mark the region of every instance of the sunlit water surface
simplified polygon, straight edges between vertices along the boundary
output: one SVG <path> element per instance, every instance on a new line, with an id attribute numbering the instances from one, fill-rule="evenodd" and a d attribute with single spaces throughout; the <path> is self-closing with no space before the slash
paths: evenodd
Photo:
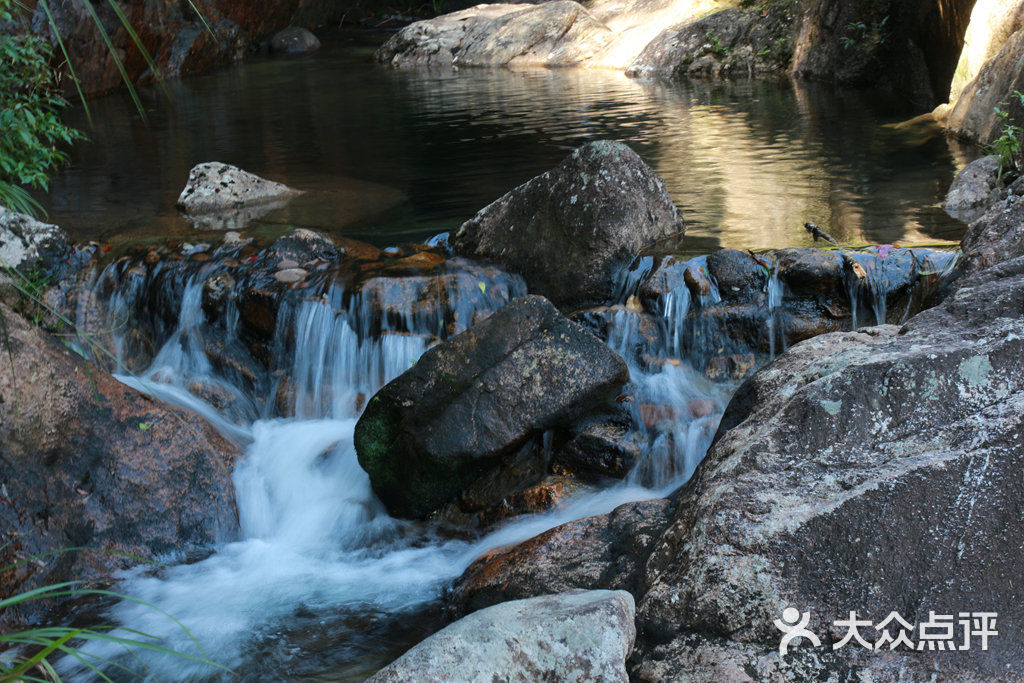
<path id="1" fill-rule="evenodd" d="M 216 159 L 311 192 L 294 207 L 271 214 L 253 229 L 273 232 L 290 223 L 343 232 L 381 244 L 424 238 L 455 227 L 512 187 L 555 165 L 569 150 L 589 140 L 609 138 L 629 143 L 664 179 L 687 220 L 690 250 L 799 246 L 811 239 L 799 227 L 811 219 L 845 242 L 918 243 L 958 237 L 963 228 L 937 207 L 953 176 L 972 154 L 947 141 L 933 122 L 901 123 L 907 117 L 871 94 L 785 80 L 735 83 L 637 81 L 610 70 L 463 70 L 456 72 L 396 72 L 377 67 L 369 57 L 380 36 L 342 33 L 313 56 L 288 59 L 259 58 L 209 75 L 166 84 L 162 92 L 144 92 L 149 121 L 144 122 L 123 94 L 94 101 L 92 128 L 78 111 L 72 117 L 89 132 L 92 143 L 76 147 L 72 166 L 56 178 L 46 203 L 53 220 L 84 237 L 110 239 L 119 235 L 189 234 L 189 227 L 173 206 L 193 164 Z"/>

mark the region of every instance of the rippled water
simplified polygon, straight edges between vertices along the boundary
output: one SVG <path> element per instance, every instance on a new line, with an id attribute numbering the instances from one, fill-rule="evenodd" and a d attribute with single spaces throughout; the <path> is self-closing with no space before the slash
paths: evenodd
<path id="1" fill-rule="evenodd" d="M 166 85 L 165 94 L 148 93 L 149 121 L 145 125 L 124 96 L 118 95 L 93 102 L 92 143 L 75 149 L 73 166 L 56 178 L 47 205 L 53 220 L 82 236 L 107 240 L 123 234 L 188 234 L 189 227 L 172 206 L 192 164 L 218 159 L 313 192 L 292 208 L 269 215 L 257 228 L 274 233 L 288 223 L 337 230 L 381 244 L 423 238 L 458 225 L 505 191 L 556 164 L 571 148 L 591 139 L 612 138 L 628 142 L 664 177 L 689 226 L 689 250 L 794 246 L 810 243 L 800 225 L 811 219 L 844 241 L 921 243 L 938 238 L 958 238 L 963 227 L 936 208 L 955 172 L 969 159 L 928 122 L 906 124 L 872 95 L 783 80 L 757 83 L 640 82 L 608 70 L 469 70 L 436 73 L 387 71 L 371 63 L 370 55 L 380 36 L 342 33 L 314 56 L 289 59 L 261 58 L 208 75 Z"/>

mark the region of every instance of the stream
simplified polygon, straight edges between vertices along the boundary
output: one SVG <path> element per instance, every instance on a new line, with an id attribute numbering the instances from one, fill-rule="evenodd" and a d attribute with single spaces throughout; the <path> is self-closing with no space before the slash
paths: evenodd
<path id="1" fill-rule="evenodd" d="M 812 219 L 846 242 L 916 243 L 959 238 L 963 227 L 936 208 L 955 171 L 970 158 L 926 124 L 898 125 L 899 117 L 865 94 L 789 82 L 644 84 L 607 71 L 466 71 L 440 74 L 386 72 L 368 63 L 368 38 L 345 34 L 311 57 L 257 60 L 203 77 L 167 84 L 168 98 L 148 92 L 153 110 L 145 126 L 120 95 L 95 102 L 93 144 L 76 151 L 72 166 L 55 180 L 47 205 L 51 219 L 82 239 L 120 243 L 196 235 L 172 206 L 191 165 L 214 158 L 310 191 L 308 196 L 259 220 L 248 232 L 271 237 L 297 225 L 386 245 L 419 240 L 447 231 L 507 190 L 556 164 L 568 150 L 591 139 L 612 138 L 629 143 L 660 173 L 688 223 L 686 252 L 811 245 L 802 223 Z M 202 286 L 228 258 L 214 250 L 209 260 L 185 265 L 171 278 L 116 262 L 90 275 L 79 293 L 79 326 L 107 326 L 116 352 L 130 357 L 132 325 L 141 325 L 146 298 L 155 295 L 177 314 L 172 325 L 147 323 L 158 346 L 146 368 L 118 379 L 159 399 L 196 411 L 245 450 L 233 474 L 242 534 L 203 559 L 168 558 L 168 567 L 133 569 L 117 588 L 140 601 L 115 604 L 108 615 L 115 623 L 162 638 L 166 646 L 198 656 L 204 653 L 246 679 L 354 680 L 367 676 L 440 626 L 439 600 L 448 586 L 481 554 L 577 518 L 609 511 L 625 502 L 663 496 L 686 481 L 704 456 L 738 379 L 708 379 L 703 362 L 724 348 L 766 361 L 785 348 L 781 311 L 787 300 L 774 268 L 766 278 L 762 344 L 746 346 L 712 323 L 717 288 L 696 298 L 682 285 L 659 296 L 653 342 L 631 303 L 654 262 L 646 256 L 623 272 L 606 339 L 630 364 L 634 430 L 644 440 L 643 457 L 622 481 L 574 494 L 545 514 L 519 516 L 479 534 L 451 534 L 432 524 L 392 519 L 376 498 L 353 450 L 352 431 L 365 399 L 412 365 L 426 349 L 527 291 L 520 277 L 454 258 L 446 266 L 455 283 L 432 300 L 427 292 L 396 302 L 383 290 L 348 291 L 340 280 L 317 278 L 280 302 L 268 376 L 254 385 L 212 364 L 204 350 L 213 332 L 204 320 Z M 203 663 L 151 653 L 141 655 L 154 680 L 217 679 L 220 674 Z M 864 289 L 876 293 L 860 307 L 868 325 L 887 320 L 884 278 L 869 277 Z M 237 343 L 237 296 L 227 298 L 225 344 Z M 278 378 L 288 375 L 294 387 L 287 418 L 281 415 Z M 133 667 L 119 648 L 92 646 L 92 654 Z M 669 406 L 672 419 L 653 426 L 643 405 Z M 90 673 L 64 660 L 66 674 L 88 681 Z M 207 398 L 214 389 L 232 409 L 217 408 Z M 929 272 L 946 271 L 951 261 L 940 257 Z"/>

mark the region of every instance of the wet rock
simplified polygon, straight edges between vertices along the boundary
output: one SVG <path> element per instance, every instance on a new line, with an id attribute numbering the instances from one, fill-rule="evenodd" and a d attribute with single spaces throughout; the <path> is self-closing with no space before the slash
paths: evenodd
<path id="1" fill-rule="evenodd" d="M 626 503 L 608 513 L 566 523 L 515 546 L 491 551 L 475 561 L 457 581 L 446 598 L 447 611 L 458 616 L 503 602 L 570 590 L 600 588 L 636 592 L 639 588 L 647 555 L 671 520 L 672 504 L 667 499 Z"/>
<path id="2" fill-rule="evenodd" d="M 601 141 L 581 146 L 555 168 L 523 184 L 480 211 L 475 217 L 462 225 L 451 241 L 452 248 L 464 255 L 500 261 L 524 276 L 531 292 L 546 296 L 561 307 L 603 303 L 613 295 L 620 273 L 647 244 L 682 231 L 684 226 L 663 182 L 631 149 L 620 143 Z"/>
<path id="3" fill-rule="evenodd" d="M 677 289 L 686 282 L 685 277 L 689 261 L 678 259 L 672 256 L 666 256 L 655 261 L 652 271 L 643 281 L 638 289 L 638 294 L 642 301 L 648 303 L 671 291 Z"/>
<path id="4" fill-rule="evenodd" d="M 301 27 L 291 26 L 280 31 L 273 36 L 270 41 L 271 52 L 289 54 L 297 54 L 314 52 L 320 48 L 321 44 L 317 37 L 309 30 Z"/>
<path id="5" fill-rule="evenodd" d="M 537 483 L 517 490 L 504 497 L 497 503 L 492 503 L 478 514 L 475 521 L 481 527 L 491 526 L 514 516 L 547 512 L 557 507 L 562 501 L 570 496 L 582 493 L 586 487 L 576 478 L 550 474 Z M 465 528 L 464 522 L 459 525 Z"/>
<path id="6" fill-rule="evenodd" d="M 62 262 L 70 252 L 67 234 L 58 226 L 37 221 L 29 216 L 12 211 L 0 206 L 0 275 L 7 268 L 13 268 L 27 274 L 35 270 L 53 274 L 61 269 Z"/>
<path id="7" fill-rule="evenodd" d="M 361 465 L 368 473 L 375 491 L 393 515 L 423 518 L 449 501 L 490 470 L 501 469 L 506 457 L 546 430 L 569 425 L 590 412 L 612 402 L 629 376 L 624 362 L 595 337 L 562 316 L 542 297 L 529 296 L 514 300 L 481 323 L 427 351 L 413 367 L 388 384 L 370 400 L 355 429 L 355 443 Z"/>
<path id="8" fill-rule="evenodd" d="M 723 249 L 709 255 L 707 259 L 707 270 L 717 283 L 719 292 L 723 299 L 742 301 L 759 301 L 764 299 L 764 289 L 769 275 L 764 266 L 748 253 L 731 249 Z"/>
<path id="9" fill-rule="evenodd" d="M 274 276 L 277 281 L 283 284 L 293 284 L 301 282 L 307 277 L 309 271 L 299 268 L 289 268 L 277 271 Z"/>
<path id="10" fill-rule="evenodd" d="M 952 217 L 965 223 L 969 223 L 983 215 L 998 198 L 1003 184 L 1000 180 L 1001 168 L 1001 161 L 998 155 L 988 155 L 975 160 L 963 169 L 954 180 L 943 203 L 943 209 Z"/>
<path id="11" fill-rule="evenodd" d="M 374 54 L 378 62 L 394 67 L 509 66 L 569 66 L 577 64 L 593 56 L 610 42 L 612 32 L 579 3 L 568 0 L 556 0 L 536 5 L 512 4 L 486 4 L 408 25 L 391 38 Z"/>
<path id="12" fill-rule="evenodd" d="M 959 290 L 939 306 L 919 314 L 901 328 L 887 326 L 821 336 L 797 345 L 742 385 L 723 417 L 715 443 L 692 480 L 678 493 L 674 522 L 654 548 L 646 569 L 647 593 L 640 602 L 638 626 L 649 635 L 645 653 L 677 651 L 679 658 L 658 663 L 644 656 L 641 670 L 672 679 L 708 680 L 726 664 L 744 669 L 743 663 L 778 652 L 779 633 L 773 622 L 787 605 L 811 612 L 810 629 L 822 639 L 822 650 L 808 648 L 798 660 L 819 678 L 837 670 L 871 671 L 898 656 L 899 669 L 940 671 L 945 677 L 1019 677 L 1024 641 L 1019 635 L 1024 616 L 1019 588 L 1024 582 L 1016 550 L 1024 541 L 1024 525 L 1016 512 L 1024 502 L 1024 428 L 1024 372 L 1018 360 L 1024 348 L 1024 258 L 1018 257 L 959 281 Z M 935 652 L 866 653 L 859 648 L 830 652 L 846 631 L 832 622 L 854 611 L 877 624 L 894 610 L 913 625 L 978 603 L 999 614 L 999 639 L 990 641 L 988 651 L 961 651 L 951 658 Z M 683 656 L 683 640 L 700 649 Z"/>
<path id="13" fill-rule="evenodd" d="M 596 416 L 575 427 L 567 442 L 559 448 L 553 456 L 551 465 L 554 472 L 584 477 L 606 477 L 623 478 L 643 455 L 644 441 L 634 433 L 628 412 L 603 416 Z"/>
<path id="14" fill-rule="evenodd" d="M 656 355 L 662 343 L 662 331 L 657 318 L 638 306 L 631 308 L 621 305 L 593 307 L 574 312 L 570 317 L 601 338 L 610 340 L 613 347 L 629 361 L 641 363 L 645 357 Z"/>
<path id="15" fill-rule="evenodd" d="M 212 319 L 217 318 L 224 314 L 226 305 L 236 283 L 234 278 L 230 273 L 222 272 L 210 276 L 204 283 L 202 294 L 202 306 L 207 316 Z"/>
<path id="16" fill-rule="evenodd" d="M 784 72 L 789 66 L 795 35 L 795 23 L 791 7 L 777 3 L 766 12 L 726 9 L 696 20 L 692 20 L 667 28 L 649 43 L 626 70 L 627 76 L 642 77 L 659 76 L 668 77 L 687 76 L 691 77 L 752 76 L 772 72 Z"/>
<path id="17" fill-rule="evenodd" d="M 438 511 L 432 518 L 461 528 L 484 527 L 514 514 L 542 511 L 554 502 L 554 497 L 549 495 L 548 500 L 538 500 L 536 490 L 531 501 L 524 492 L 539 486 L 547 475 L 547 464 L 539 439 L 529 441 L 520 448 L 518 452 L 507 457 L 500 467 L 493 468 L 466 486 L 453 500 Z"/>
<path id="18" fill-rule="evenodd" d="M 230 165 L 217 162 L 208 162 L 196 166 L 190 172 L 188 181 L 177 201 L 178 208 L 192 220 L 194 227 L 205 230 L 237 230 L 269 211 L 279 207 L 299 192 L 279 183 L 269 181 Z"/>
<path id="19" fill-rule="evenodd" d="M 714 357 L 709 360 L 705 372 L 709 378 L 721 380 L 726 379 L 741 379 L 748 375 L 751 371 L 757 368 L 757 362 L 753 353 L 746 354 L 735 354 Z"/>
<path id="20" fill-rule="evenodd" d="M 241 61 L 247 53 L 251 40 L 250 36 L 241 26 L 230 20 L 225 19 L 211 23 L 193 22 L 181 27 L 174 37 L 165 58 L 160 60 L 166 63 L 161 73 L 162 77 L 191 75 L 207 71 L 216 66 Z"/>
<path id="21" fill-rule="evenodd" d="M 842 257 L 837 252 L 811 248 L 790 248 L 774 252 L 775 262 L 781 279 L 794 296 L 830 295 L 842 291 L 845 283 Z"/>
<path id="22" fill-rule="evenodd" d="M 228 540 L 238 531 L 231 472 L 238 451 L 195 415 L 160 405 L 115 380 L 96 364 L 90 364 L 6 308 L 0 305 L 5 334 L 4 362 L 0 366 L 0 560 L 3 564 L 65 548 L 87 547 L 93 550 L 63 553 L 5 571 L 1 580 L 7 592 L 70 580 L 109 580 L 115 570 L 139 563 L 116 552 L 154 560 Z M 5 620 L 32 617 L 33 613 L 4 611 Z"/>
<path id="23" fill-rule="evenodd" d="M 635 635 L 633 597 L 626 591 L 575 591 L 500 604 L 471 614 L 428 638 L 370 679 L 377 682 L 396 681 L 511 681 L 570 680 L 627 681 L 625 661 L 631 651 Z"/>
<path id="24" fill-rule="evenodd" d="M 267 258 L 269 262 L 277 262 L 278 268 L 303 266 L 317 259 L 333 262 L 338 260 L 342 252 L 328 235 L 303 228 L 297 228 L 290 233 L 275 240 L 268 249 Z M 293 265 L 284 266 L 284 261 L 290 261 Z"/>

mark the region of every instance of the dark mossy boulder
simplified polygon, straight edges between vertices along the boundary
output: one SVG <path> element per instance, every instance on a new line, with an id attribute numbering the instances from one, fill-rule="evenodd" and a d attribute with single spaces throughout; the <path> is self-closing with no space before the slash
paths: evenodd
<path id="1" fill-rule="evenodd" d="M 449 502 L 476 481 L 513 459 L 527 441 L 550 429 L 570 426 L 586 414 L 610 405 L 630 376 L 623 360 L 593 335 L 560 314 L 549 301 L 535 295 L 518 298 L 479 324 L 426 352 L 414 366 L 387 385 L 370 400 L 355 429 L 355 444 L 361 466 L 368 472 L 375 492 L 394 515 L 423 519 Z"/>
<path id="2" fill-rule="evenodd" d="M 621 272 L 646 245 L 684 231 L 684 224 L 661 179 L 632 149 L 618 142 L 600 141 L 581 146 L 557 166 L 507 193 L 462 225 L 451 241 L 453 249 L 467 256 L 497 260 L 523 275 L 532 294 L 542 294 L 561 308 L 606 303 L 613 295 Z"/>

